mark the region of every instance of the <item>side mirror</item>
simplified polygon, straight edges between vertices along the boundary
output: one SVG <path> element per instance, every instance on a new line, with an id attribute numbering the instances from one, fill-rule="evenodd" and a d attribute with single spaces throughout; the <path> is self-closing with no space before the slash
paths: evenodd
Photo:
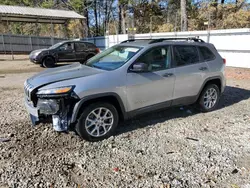
<path id="1" fill-rule="evenodd" d="M 133 64 L 131 69 L 130 70 L 130 71 L 135 72 L 148 72 L 148 65 L 146 63 L 140 62 L 136 62 L 138 63 Z"/>

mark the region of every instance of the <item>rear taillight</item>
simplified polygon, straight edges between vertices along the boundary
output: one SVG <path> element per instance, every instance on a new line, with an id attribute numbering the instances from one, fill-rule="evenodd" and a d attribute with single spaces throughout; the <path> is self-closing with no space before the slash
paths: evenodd
<path id="1" fill-rule="evenodd" d="M 100 53 L 100 49 L 98 48 L 96 48 L 96 53 Z"/>
<path id="2" fill-rule="evenodd" d="M 223 63 L 226 64 L 226 60 L 227 59 L 223 58 Z"/>

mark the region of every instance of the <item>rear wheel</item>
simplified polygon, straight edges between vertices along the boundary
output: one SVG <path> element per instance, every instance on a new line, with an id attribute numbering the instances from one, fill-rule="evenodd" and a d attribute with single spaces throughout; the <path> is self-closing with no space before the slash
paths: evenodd
<path id="1" fill-rule="evenodd" d="M 213 84 L 208 84 L 203 90 L 198 101 L 199 106 L 201 111 L 204 112 L 208 112 L 212 111 L 217 108 L 219 102 L 220 96 L 220 91 L 217 85 Z"/>
<path id="2" fill-rule="evenodd" d="M 85 60 L 81 60 L 80 63 L 82 64 L 86 64 L 87 60 L 93 57 L 95 55 L 88 55 Z"/>
<path id="3" fill-rule="evenodd" d="M 82 138 L 87 140 L 90 141 L 98 141 L 107 138 L 112 135 L 118 124 L 119 116 L 118 118 L 118 113 L 115 107 L 111 104 L 102 102 L 98 102 L 98 103 L 91 104 L 83 110 L 83 112 L 80 117 L 76 125 L 76 131 Z"/>
<path id="4" fill-rule="evenodd" d="M 91 58 L 95 56 L 92 54 L 93 55 L 88 55 L 86 59 L 86 61 Z"/>
<path id="5" fill-rule="evenodd" d="M 47 56 L 49 57 L 45 57 L 42 63 L 43 67 L 50 68 L 54 67 L 55 65 L 55 59 L 53 57 Z"/>

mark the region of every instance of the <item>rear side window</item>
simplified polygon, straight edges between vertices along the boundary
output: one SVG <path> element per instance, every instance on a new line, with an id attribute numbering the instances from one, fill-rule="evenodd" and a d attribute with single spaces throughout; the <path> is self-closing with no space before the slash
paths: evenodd
<path id="1" fill-rule="evenodd" d="M 195 46 L 190 46 L 185 45 L 181 46 L 174 46 L 173 50 L 174 52 L 174 56 L 176 64 L 176 66 L 183 66 L 198 63 L 199 61 L 199 57 L 197 49 Z"/>
<path id="2" fill-rule="evenodd" d="M 209 61 L 215 59 L 215 55 L 211 52 L 211 50 L 206 47 L 199 47 L 200 52 L 202 56 L 205 61 Z"/>
<path id="3" fill-rule="evenodd" d="M 89 48 L 96 48 L 96 46 L 94 44 L 90 43 L 85 43 L 88 49 Z"/>
<path id="4" fill-rule="evenodd" d="M 86 47 L 84 43 L 75 43 L 75 50 L 78 51 L 84 51 Z"/>

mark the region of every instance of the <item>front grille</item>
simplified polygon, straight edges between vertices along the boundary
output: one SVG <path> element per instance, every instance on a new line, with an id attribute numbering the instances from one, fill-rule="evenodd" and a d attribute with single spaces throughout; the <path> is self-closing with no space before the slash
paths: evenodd
<path id="1" fill-rule="evenodd" d="M 33 86 L 26 81 L 24 84 L 24 91 L 26 96 L 29 101 L 31 100 L 31 94 L 33 87 Z"/>

